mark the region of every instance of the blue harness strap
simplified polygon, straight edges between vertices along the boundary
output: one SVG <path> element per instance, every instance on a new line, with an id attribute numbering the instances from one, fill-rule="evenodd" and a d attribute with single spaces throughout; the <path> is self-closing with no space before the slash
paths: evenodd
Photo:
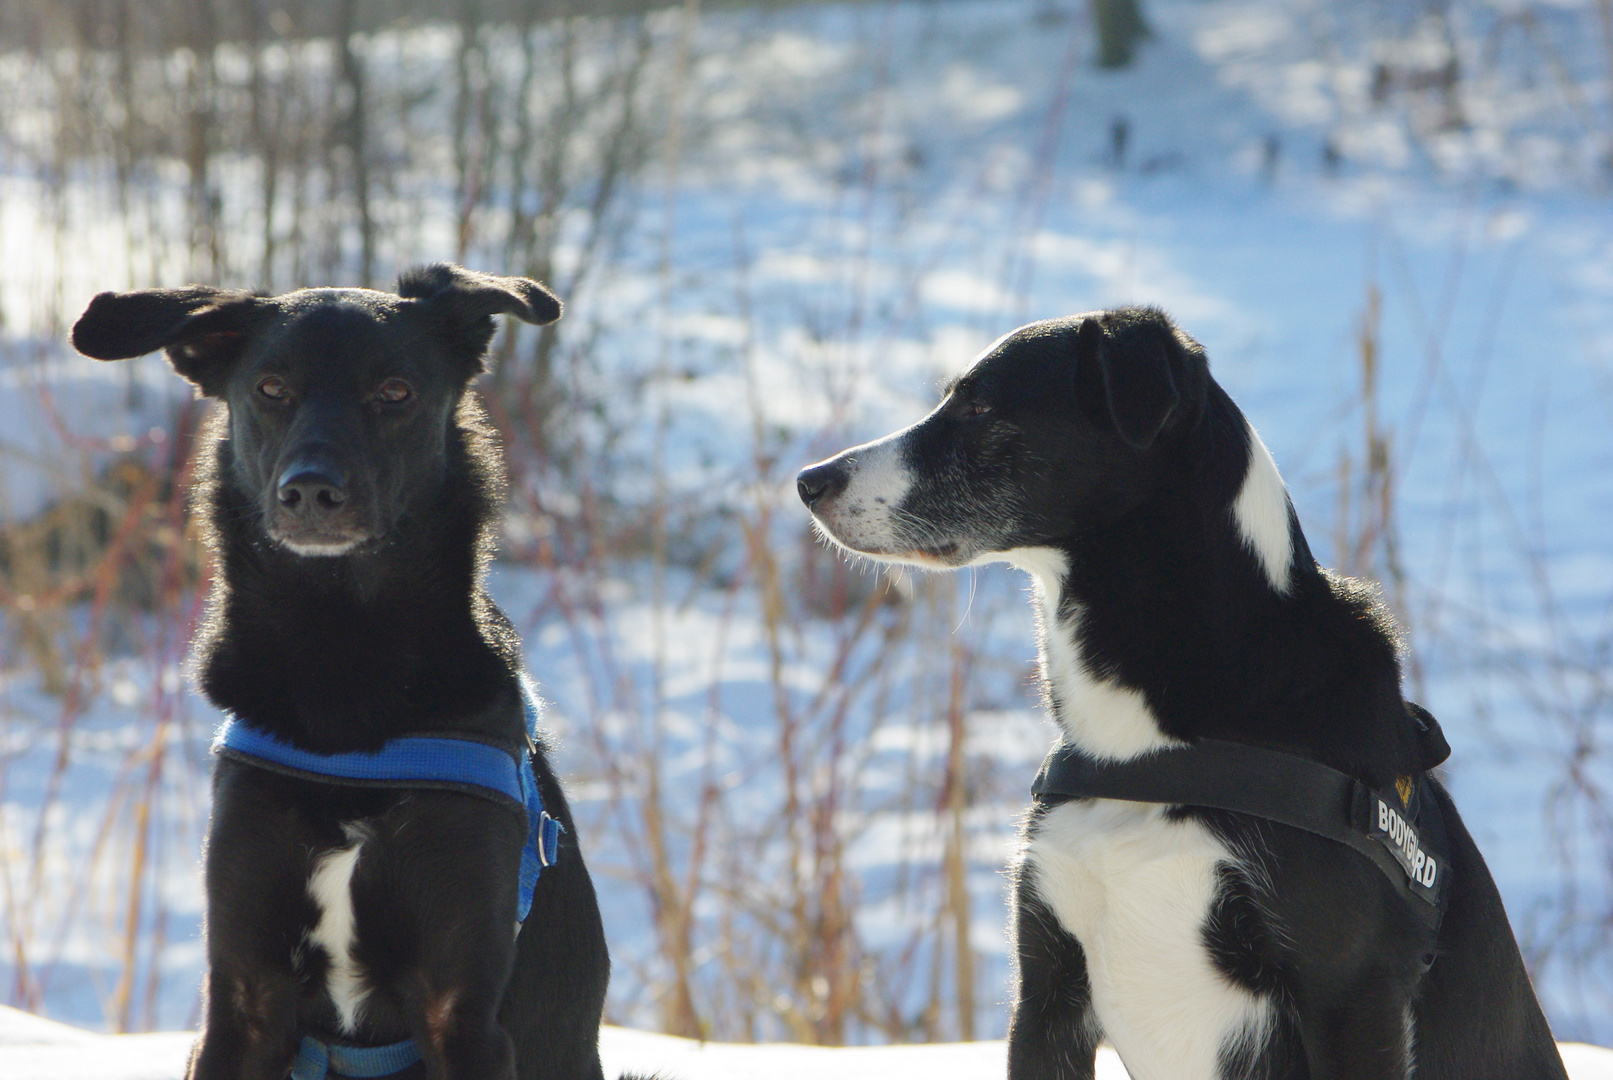
<path id="1" fill-rule="evenodd" d="M 457 790 L 487 798 L 527 815 L 528 835 L 522 854 L 517 918 L 524 923 L 530 911 L 534 889 L 542 869 L 556 861 L 561 825 L 546 812 L 530 763 L 537 732 L 537 710 L 529 695 L 522 695 L 529 741 L 525 752 L 517 752 L 462 736 L 409 736 L 387 741 L 379 751 L 323 754 L 298 748 L 231 718 L 225 721 L 214 736 L 213 752 L 244 763 L 314 781 L 355 786 Z"/>
<path id="2" fill-rule="evenodd" d="M 482 795 L 493 792 L 523 811 L 528 802 L 520 778 L 521 762 L 507 749 L 460 737 L 412 736 L 389 740 L 379 751 L 323 754 L 298 748 L 235 720 L 227 720 L 215 736 L 214 751 L 255 765 L 317 781 L 380 787 L 442 788 Z"/>
<path id="3" fill-rule="evenodd" d="M 366 1047 L 329 1043 L 310 1037 L 303 1037 L 291 1071 L 290 1080 L 325 1080 L 330 1073 L 353 1080 L 372 1080 L 393 1075 L 422 1060 L 422 1055 L 412 1038 L 382 1046 Z"/>
<path id="4" fill-rule="evenodd" d="M 556 863 L 561 824 L 546 812 L 532 767 L 539 715 L 531 694 L 522 693 L 528 740 L 524 751 L 514 751 L 460 735 L 409 736 L 387 741 L 379 751 L 323 754 L 298 748 L 231 718 L 216 731 L 212 752 L 239 762 L 312 781 L 349 786 L 454 790 L 488 799 L 525 815 L 528 826 L 519 872 L 517 918 L 523 924 L 530 914 L 537 881 L 543 869 Z M 325 1080 L 328 1074 L 364 1080 L 392 1075 L 423 1059 L 413 1039 L 376 1047 L 327 1042 L 305 1035 L 292 1068 L 291 1080 Z"/>

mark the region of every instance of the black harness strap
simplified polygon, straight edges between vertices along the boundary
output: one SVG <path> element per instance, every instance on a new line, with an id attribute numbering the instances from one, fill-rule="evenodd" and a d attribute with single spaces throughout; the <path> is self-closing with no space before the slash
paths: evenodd
<path id="1" fill-rule="evenodd" d="M 1443 817 L 1420 776 L 1399 781 L 1396 792 L 1380 793 L 1341 772 L 1307 758 L 1265 748 L 1213 739 L 1201 739 L 1195 744 L 1163 749 L 1123 762 L 1100 761 L 1069 745 L 1057 745 L 1046 757 L 1032 787 L 1032 795 L 1042 803 L 1091 798 L 1212 808 L 1247 814 L 1288 825 L 1352 847 L 1374 862 L 1423 920 L 1438 927 L 1450 873 Z"/>

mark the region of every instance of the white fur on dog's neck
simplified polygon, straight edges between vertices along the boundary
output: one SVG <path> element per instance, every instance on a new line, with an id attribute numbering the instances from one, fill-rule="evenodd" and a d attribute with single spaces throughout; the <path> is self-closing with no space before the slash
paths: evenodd
<path id="1" fill-rule="evenodd" d="M 1141 692 L 1093 672 L 1081 652 L 1078 636 L 1080 613 L 1078 606 L 1061 603 L 1063 585 L 1069 569 L 1066 554 L 1052 547 L 1025 547 L 992 556 L 1030 573 L 1038 619 L 1038 638 L 1041 666 L 1053 713 L 1063 729 L 1065 740 L 1092 756 L 1110 760 L 1125 760 L 1175 744 L 1163 732 Z"/>
<path id="2" fill-rule="evenodd" d="M 1260 563 L 1272 588 L 1280 595 L 1285 595 L 1291 590 L 1291 575 L 1294 552 L 1286 488 L 1272 456 L 1252 426 L 1245 420 L 1248 437 L 1249 460 L 1245 476 L 1232 508 L 1233 518 L 1244 543 Z"/>
<path id="3" fill-rule="evenodd" d="M 1038 619 L 1039 654 L 1050 703 L 1068 741 L 1100 759 L 1125 760 L 1174 744 L 1162 731 L 1143 694 L 1095 671 L 1082 654 L 1079 637 L 1081 613 L 1079 605 L 1063 600 L 1062 589 L 1069 570 L 1066 554 L 1052 547 L 1025 547 L 990 555 L 978 561 L 1005 561 L 1031 574 Z M 1272 589 L 1282 596 L 1290 593 L 1294 550 L 1288 495 L 1274 459 L 1246 419 L 1249 449 L 1247 470 L 1230 512 L 1243 542 L 1259 563 Z"/>

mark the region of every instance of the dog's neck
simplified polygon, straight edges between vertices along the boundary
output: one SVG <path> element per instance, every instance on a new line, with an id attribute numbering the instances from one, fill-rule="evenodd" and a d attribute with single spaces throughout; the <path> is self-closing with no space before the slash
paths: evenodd
<path id="1" fill-rule="evenodd" d="M 1214 444 L 1183 448 L 1188 461 L 1222 463 L 1192 471 L 1119 519 L 1056 545 L 1015 549 L 1004 558 L 1032 575 L 1045 698 L 1067 741 L 1102 759 L 1123 760 L 1197 737 L 1231 737 L 1301 753 L 1374 778 L 1417 757 L 1403 718 L 1395 643 L 1381 608 L 1364 592 L 1326 576 L 1314 562 L 1271 456 L 1228 400 L 1225 413 L 1194 436 Z M 1236 474 L 1225 470 L 1228 461 L 1242 465 Z"/>
<path id="2" fill-rule="evenodd" d="M 335 557 L 297 556 L 267 539 L 254 511 L 254 499 L 227 480 L 227 443 L 202 493 L 212 512 L 212 542 L 218 561 L 211 616 L 199 643 L 201 687 L 218 707 L 295 744 L 324 752 L 377 748 L 386 739 L 413 732 L 463 730 L 501 738 L 520 738 L 519 651 L 513 631 L 484 592 L 480 570 L 496 510 L 495 485 L 485 473 L 498 463 L 456 436 L 448 447 L 450 479 L 373 551 Z M 473 688 L 489 688 L 487 701 L 466 700 Z"/>
<path id="3" fill-rule="evenodd" d="M 1029 547 L 1008 552 L 1008 561 L 1031 575 L 1033 602 L 1036 608 L 1038 649 L 1045 703 L 1061 727 L 1064 740 L 1098 759 L 1126 760 L 1177 742 L 1165 733 L 1140 690 L 1094 670 L 1084 654 L 1081 636 L 1081 608 L 1078 600 L 1066 593 L 1071 553 L 1056 547 Z"/>

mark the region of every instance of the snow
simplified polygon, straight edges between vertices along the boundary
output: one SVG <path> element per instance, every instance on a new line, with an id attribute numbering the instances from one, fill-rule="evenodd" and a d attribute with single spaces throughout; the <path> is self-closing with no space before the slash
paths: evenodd
<path id="1" fill-rule="evenodd" d="M 1357 335 L 1370 290 L 1382 295 L 1381 415 L 1393 436 L 1421 694 L 1455 746 L 1449 781 L 1504 893 L 1559 1033 L 1613 1041 L 1609 962 L 1592 948 L 1607 889 L 1585 819 L 1556 797 L 1564 758 L 1603 739 L 1610 551 L 1613 267 L 1601 134 L 1561 106 L 1551 77 L 1529 81 L 1522 26 L 1488 3 L 1447 4 L 1464 73 L 1464 124 L 1448 125 L 1437 92 L 1373 101 L 1374 67 L 1409 78 L 1438 70 L 1452 46 L 1434 25 L 1417 25 L 1380 50 L 1382 6 L 1299 0 L 1150 1 L 1157 34 L 1129 72 L 1093 72 L 1083 18 L 1042 19 L 1058 3 L 836 4 L 704 16 L 695 38 L 691 125 L 667 239 L 660 177 L 647 186 L 616 277 L 568 303 L 567 323 L 595 332 L 599 369 L 583 391 L 642 410 L 620 436 L 622 499 L 643 498 L 663 405 L 669 489 L 714 512 L 755 500 L 771 508 L 792 603 L 804 562 L 792 467 L 918 418 L 941 380 L 1018 322 L 1135 300 L 1165 305 L 1207 346 L 1215 371 L 1272 449 L 1319 556 L 1333 565 L 1339 453 L 1359 444 Z M 0 837 L 10 888 L 35 885 L 34 907 L 4 931 L 32 947 L 46 1012 L 101 1024 L 118 968 L 125 890 L 114 866 L 87 885 L 84 868 L 121 843 L 125 782 L 154 743 L 167 748 L 152 882 L 140 955 L 161 1001 L 135 1011 L 156 1027 L 193 1023 L 201 903 L 196 854 L 206 811 L 206 741 L 217 716 L 182 685 L 183 627 L 145 655 L 111 657 L 91 681 L 78 717 L 24 665 L 0 670 Z M 497 566 L 492 585 L 519 627 L 557 729 L 617 960 L 612 1017 L 653 1022 L 653 924 L 615 813 L 605 751 L 627 751 L 646 731 L 644 700 L 656 699 L 671 788 L 692 793 L 716 775 L 741 823 L 776 816 L 768 645 L 760 603 L 676 572 L 659 606 L 643 567 L 623 566 L 592 582 L 511 561 Z M 946 740 L 921 695 L 925 654 L 961 642 L 979 655 L 969 712 L 970 758 L 980 766 L 969 840 L 982 1032 L 1001 1032 L 1007 965 L 1000 875 L 1025 788 L 1050 737 L 1023 677 L 1033 647 L 1022 579 L 991 568 L 917 610 L 945 625 L 882 673 L 896 689 L 848 699 L 860 797 L 846 866 L 864 876 L 856 917 L 862 944 L 894 950 L 930 915 L 888 882 L 940 858 L 931 800 L 902 800 L 913 769 L 938 776 Z M 63 481 L 118 452 L 150 451 L 190 392 L 157 358 L 107 366 L 67 355 L 60 327 L 95 290 L 189 280 L 180 245 L 141 247 L 112 223 L 104 192 L 70 191 L 69 235 L 56 235 L 47 183 L 5 158 L 0 173 L 0 522 L 37 512 Z M 372 84 L 451 82 L 452 33 L 427 26 L 369 41 Z M 784 654 L 780 681 L 797 707 L 821 693 L 839 644 L 823 621 L 803 616 Z M 1542 5 L 1530 17 L 1597 102 L 1606 99 L 1595 35 L 1569 34 L 1586 5 Z M 407 203 L 381 262 L 444 257 L 451 207 Z M 536 479 L 510 513 L 507 549 L 529 546 L 582 501 Z M 606 1037 L 712 1064 L 764 1050 L 686 1045 L 618 1031 Z M 182 222 L 183 178 L 174 174 L 150 189 L 154 219 Z M 37 812 L 58 747 L 73 764 L 43 826 Z M 117 1043 L 160 1068 L 167 1035 Z M 673 304 L 654 269 L 663 242 L 678 272 Z M 1593 752 L 1575 765 L 1607 790 L 1609 759 Z M 1113 122 L 1125 117 L 1130 135 L 1123 161 L 1110 161 Z M 53 841 L 36 868 L 24 857 L 38 828 Z M 48 132 L 38 99 L 23 95 L 17 113 Z M 329 68 L 329 51 L 306 45 L 296 64 Z M 422 162 L 442 151 L 421 111 Z M 497 268 L 496 249 L 467 253 L 468 264 Z M 751 465 L 762 451 L 778 465 L 758 480 Z M 555 594 L 581 613 L 557 619 Z"/>
<path id="2" fill-rule="evenodd" d="M 841 1080 L 977 1080 L 1000 1077 L 1006 1072 L 1005 1043 L 1000 1040 L 958 1044 L 830 1048 L 777 1043 L 764 1045 L 707 1043 L 608 1025 L 601 1029 L 600 1044 L 606 1077 L 629 1072 L 671 1080 L 816 1080 L 829 1075 Z M 0 1074 L 11 1080 L 180 1080 L 194 1033 L 170 1032 L 121 1036 L 97 1035 L 0 1006 Z M 1613 1051 L 1577 1043 L 1561 1045 L 1571 1080 L 1613 1080 Z M 1113 1050 L 1104 1045 L 1098 1052 L 1096 1080 L 1125 1080 L 1128 1075 Z"/>

